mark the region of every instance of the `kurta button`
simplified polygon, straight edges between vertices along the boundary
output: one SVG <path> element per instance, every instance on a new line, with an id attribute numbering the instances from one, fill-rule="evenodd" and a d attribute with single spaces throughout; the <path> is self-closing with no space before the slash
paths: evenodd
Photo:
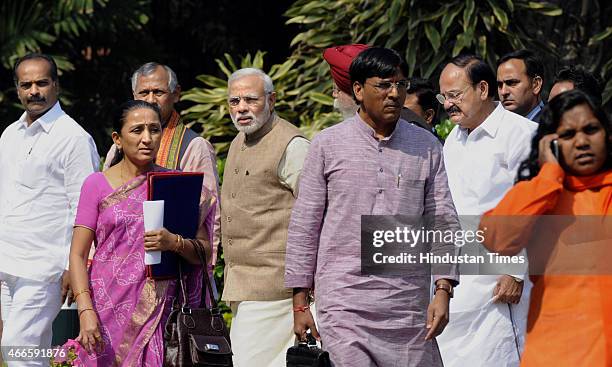
<path id="1" fill-rule="evenodd" d="M 240 171 L 236 168 L 237 169 L 234 169 L 235 174 L 238 174 L 239 172 Z"/>
<path id="2" fill-rule="evenodd" d="M 231 216 L 228 216 L 227 219 L 228 222 L 231 222 L 232 220 Z"/>
<path id="3" fill-rule="evenodd" d="M 231 197 L 234 198 L 236 197 L 236 194 L 235 193 L 231 193 Z"/>
<path id="4" fill-rule="evenodd" d="M 378 170 L 382 173 L 383 172 L 383 168 L 381 168 Z"/>
<path id="5" fill-rule="evenodd" d="M 384 150 L 381 148 L 379 148 L 378 151 L 381 152 Z"/>
<path id="6" fill-rule="evenodd" d="M 228 239 L 228 244 L 231 245 L 232 245 L 232 239 Z"/>
<path id="7" fill-rule="evenodd" d="M 378 192 L 380 194 L 384 191 L 381 189 L 379 189 Z"/>

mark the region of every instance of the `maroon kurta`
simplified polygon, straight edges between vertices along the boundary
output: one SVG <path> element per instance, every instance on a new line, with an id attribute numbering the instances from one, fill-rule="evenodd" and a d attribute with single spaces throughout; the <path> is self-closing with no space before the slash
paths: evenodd
<path id="1" fill-rule="evenodd" d="M 324 348 L 329 351 L 335 366 L 441 366 L 436 342 L 425 342 L 426 309 L 430 301 L 431 274 L 404 278 L 361 275 L 360 260 L 361 215 L 430 215 L 441 216 L 457 224 L 452 230 L 459 228 L 447 181 L 442 155 L 442 147 L 433 135 L 400 119 L 392 135 L 382 140 L 375 138 L 374 131 L 357 115 L 318 134 L 312 142 L 300 179 L 299 195 L 293 209 L 288 236 L 285 281 L 287 287 L 315 288 L 318 323 Z M 433 244 L 438 247 L 449 245 Z"/>

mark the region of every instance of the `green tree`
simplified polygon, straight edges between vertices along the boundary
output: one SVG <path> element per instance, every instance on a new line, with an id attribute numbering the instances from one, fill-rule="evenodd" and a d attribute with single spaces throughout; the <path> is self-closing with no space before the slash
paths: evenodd
<path id="1" fill-rule="evenodd" d="M 552 52 L 552 46 L 529 32 L 521 20 L 528 14 L 538 19 L 561 15 L 562 10 L 550 3 L 535 3 L 522 0 L 450 1 L 440 5 L 435 2 L 392 0 L 373 2 L 365 0 L 297 0 L 286 12 L 289 27 L 299 27 L 300 33 L 290 42 L 294 52 L 284 63 L 271 66 L 269 70 L 277 88 L 277 113 L 296 124 L 309 136 L 339 120 L 341 115 L 332 112 L 333 101 L 330 96 L 332 85 L 327 64 L 322 61 L 321 53 L 324 48 L 334 45 L 352 43 L 363 43 L 394 48 L 407 58 L 412 76 L 434 77 L 443 61 L 465 50 L 477 51 L 493 64 L 500 53 L 529 44 Z M 205 136 L 216 142 L 218 151 L 223 153 L 236 132 L 228 116 L 225 100 L 227 93 L 225 80 L 211 75 L 202 75 L 197 78 L 204 84 L 185 93 L 183 99 L 197 104 L 185 111 L 187 119 L 203 125 Z M 226 78 L 236 67 L 232 59 L 227 55 L 225 60 L 216 60 Z M 263 66 L 263 56 L 258 55 L 252 60 L 248 55 L 242 59 L 240 66 Z"/>
<path id="2" fill-rule="evenodd" d="M 68 1 L 36 0 L 31 1 L 5 0 L 0 3 L 0 79 L 2 87 L 0 91 L 0 112 L 4 116 L 16 116 L 22 108 L 13 96 L 12 66 L 17 59 L 31 52 L 44 52 L 51 55 L 57 63 L 61 80 L 61 100 L 63 105 L 70 105 L 75 109 L 73 115 L 79 114 L 80 103 L 84 102 L 89 105 L 83 108 L 90 116 L 97 110 L 92 105 L 101 98 L 84 98 L 91 90 L 91 86 L 80 84 L 91 75 L 100 80 L 110 75 L 116 76 L 116 67 L 109 73 L 102 73 L 100 66 L 96 61 L 100 58 L 108 57 L 113 49 L 120 44 L 121 39 L 130 39 L 124 35 L 141 29 L 148 22 L 147 8 L 148 0 L 113 1 L 109 0 L 72 0 Z M 84 125 L 95 137 L 106 133 L 99 124 L 92 126 Z M 11 121 L 1 121 L 0 130 L 1 132 Z M 80 77 L 72 79 L 68 77 L 76 74 Z M 116 52 L 117 56 L 130 53 Z M 83 122 L 81 118 L 76 119 Z"/>

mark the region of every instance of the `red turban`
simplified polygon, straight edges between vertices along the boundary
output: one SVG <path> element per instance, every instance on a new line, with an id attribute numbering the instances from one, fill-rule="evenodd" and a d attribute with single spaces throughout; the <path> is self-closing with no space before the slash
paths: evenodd
<path id="1" fill-rule="evenodd" d="M 352 86 L 349 74 L 349 68 L 352 62 L 357 55 L 364 50 L 371 46 L 360 44 L 353 44 L 351 45 L 345 45 L 328 48 L 323 52 L 323 58 L 330 64 L 332 77 L 339 89 L 347 94 L 352 96 Z"/>

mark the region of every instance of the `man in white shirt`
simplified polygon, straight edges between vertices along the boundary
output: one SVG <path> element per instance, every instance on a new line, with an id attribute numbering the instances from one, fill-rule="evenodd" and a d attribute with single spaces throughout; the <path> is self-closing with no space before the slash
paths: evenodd
<path id="1" fill-rule="evenodd" d="M 444 159 L 453 200 L 459 215 L 468 216 L 478 216 L 495 207 L 514 183 L 519 163 L 529 155 L 531 137 L 538 125 L 519 115 L 504 109 L 501 103 L 494 101 L 496 77 L 492 69 L 479 57 L 471 55 L 463 55 L 457 57 L 447 64 L 440 75 L 440 93 L 437 98 L 456 125 L 447 138 L 444 147 Z M 438 338 L 444 366 L 518 366 L 525 332 L 530 283 L 525 285 L 526 266 L 524 273 L 516 275 L 461 275 L 461 284 L 450 304 L 450 322 L 445 330 Z"/>
<path id="2" fill-rule="evenodd" d="M 68 258 L 73 225 L 82 183 L 87 176 L 99 167 L 99 158 L 94 142 L 90 135 L 63 111 L 58 101 L 59 86 L 56 63 L 48 55 L 30 54 L 17 61 L 14 68 L 14 78 L 19 99 L 26 111 L 18 120 L 5 129 L 0 138 L 0 253 L 1 311 L 4 327 L 1 343 L 5 361 L 11 366 L 49 366 L 48 358 L 35 360 L 24 358 L 17 362 L 14 357 L 18 355 L 16 347 L 50 348 L 52 333 L 52 323 L 69 291 Z"/>

